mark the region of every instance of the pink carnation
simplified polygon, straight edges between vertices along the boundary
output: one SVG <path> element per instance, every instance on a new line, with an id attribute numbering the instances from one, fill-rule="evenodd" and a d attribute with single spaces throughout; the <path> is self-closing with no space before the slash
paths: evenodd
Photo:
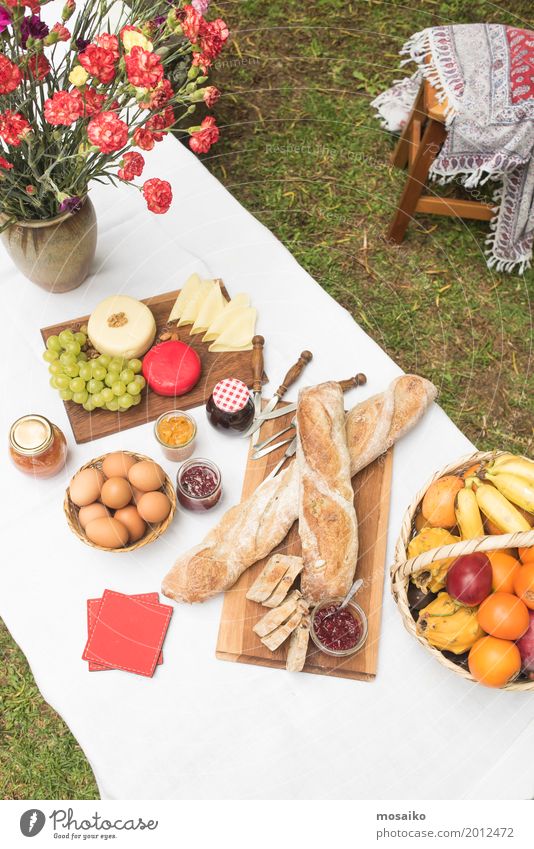
<path id="1" fill-rule="evenodd" d="M 212 145 L 218 141 L 220 133 L 219 129 L 216 125 L 216 119 L 212 116 L 207 116 L 200 125 L 201 129 L 192 133 L 189 140 L 189 147 L 196 153 L 207 153 L 210 149 Z"/>
<path id="2" fill-rule="evenodd" d="M 163 78 L 163 68 L 159 56 L 138 46 L 134 46 L 129 54 L 125 56 L 125 62 L 128 79 L 132 86 L 149 89 L 155 88 L 160 83 Z"/>
<path id="3" fill-rule="evenodd" d="M 12 62 L 4 55 L 0 53 L 0 95 L 5 95 L 15 90 L 20 84 L 22 77 L 21 71 L 17 65 Z"/>
<path id="4" fill-rule="evenodd" d="M 166 181 L 156 178 L 152 178 L 145 182 L 143 186 L 143 192 L 149 210 L 157 214 L 162 214 L 167 212 L 172 201 L 172 190 L 170 184 Z"/>
<path id="5" fill-rule="evenodd" d="M 136 152 L 129 152 L 124 154 L 121 164 L 122 166 L 118 171 L 118 175 L 121 180 L 130 181 L 137 176 L 141 176 L 145 163 L 144 157 L 140 154 Z"/>
<path id="6" fill-rule="evenodd" d="M 65 91 L 60 91 L 55 93 L 45 101 L 44 108 L 44 113 L 46 121 L 53 125 L 61 125 L 68 126 L 74 123 L 83 113 L 83 105 L 81 96 L 79 91 L 75 90 L 71 92 Z"/>

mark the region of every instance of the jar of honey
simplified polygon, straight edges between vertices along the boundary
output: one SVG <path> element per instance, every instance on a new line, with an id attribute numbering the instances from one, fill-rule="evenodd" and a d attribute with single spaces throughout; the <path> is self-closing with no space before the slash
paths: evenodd
<path id="1" fill-rule="evenodd" d="M 9 448 L 12 461 L 20 471 L 38 478 L 49 478 L 58 473 L 65 465 L 67 453 L 67 445 L 65 437 L 60 428 L 41 415 L 31 414 L 17 419 L 11 427 L 9 437 L 10 443 Z"/>
<path id="2" fill-rule="evenodd" d="M 173 410 L 160 415 L 155 424 L 154 433 L 164 455 L 168 460 L 181 462 L 191 457 L 195 444 L 197 428 L 195 420 L 181 410 Z"/>

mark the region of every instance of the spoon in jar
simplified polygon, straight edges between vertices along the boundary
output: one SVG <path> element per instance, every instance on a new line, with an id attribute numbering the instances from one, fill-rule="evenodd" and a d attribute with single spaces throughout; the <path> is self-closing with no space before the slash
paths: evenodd
<path id="1" fill-rule="evenodd" d="M 344 598 L 340 605 L 333 611 L 326 616 L 325 616 L 323 621 L 329 618 L 340 610 L 347 606 L 348 604 L 361 588 L 364 582 L 363 579 L 357 579 L 353 584 Z"/>

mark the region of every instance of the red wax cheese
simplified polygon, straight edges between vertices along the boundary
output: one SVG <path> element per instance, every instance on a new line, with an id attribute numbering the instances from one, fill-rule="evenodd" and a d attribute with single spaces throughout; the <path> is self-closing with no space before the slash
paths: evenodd
<path id="1" fill-rule="evenodd" d="M 201 375 L 201 364 L 200 357 L 194 349 L 183 342 L 170 340 L 156 345 L 144 356 L 142 370 L 147 383 L 155 393 L 165 396 L 180 396 L 190 391 L 197 383 Z"/>

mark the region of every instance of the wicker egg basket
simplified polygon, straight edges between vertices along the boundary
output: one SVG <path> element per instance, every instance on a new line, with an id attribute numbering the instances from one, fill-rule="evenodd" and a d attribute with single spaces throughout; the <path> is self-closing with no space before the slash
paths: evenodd
<path id="1" fill-rule="evenodd" d="M 423 553 L 411 559 L 407 559 L 407 548 L 413 536 L 414 520 L 422 500 L 427 490 L 432 483 L 445 475 L 461 474 L 475 463 L 491 459 L 504 452 L 478 452 L 456 461 L 435 474 L 416 495 L 405 514 L 395 552 L 395 560 L 390 572 L 392 593 L 400 611 L 406 629 L 444 666 L 467 680 L 475 682 L 469 671 L 450 660 L 416 631 L 416 622 L 413 617 L 408 599 L 408 590 L 411 576 L 427 568 L 435 561 L 471 553 L 534 546 L 534 530 L 509 534 L 494 535 L 462 541 L 437 548 Z M 505 685 L 502 689 L 512 691 L 534 691 L 534 681 L 516 680 Z"/>
<path id="2" fill-rule="evenodd" d="M 120 548 L 110 548 L 98 545 L 89 540 L 81 526 L 78 518 L 79 508 L 71 501 L 69 488 L 65 491 L 64 510 L 70 530 L 84 543 L 98 550 L 116 553 L 127 552 L 135 550 L 153 542 L 165 532 L 172 521 L 176 511 L 176 494 L 173 484 L 166 474 L 164 483 L 160 490 L 164 492 L 170 500 L 171 506 L 170 513 L 164 521 L 156 525 L 148 525 L 148 530 L 142 538 L 131 544 Z M 95 468 L 101 470 L 103 462 L 108 455 L 106 454 L 92 460 L 81 467 L 79 472 L 89 468 Z M 155 462 L 149 457 L 128 451 L 122 452 L 133 457 L 138 461 L 146 460 Z"/>

